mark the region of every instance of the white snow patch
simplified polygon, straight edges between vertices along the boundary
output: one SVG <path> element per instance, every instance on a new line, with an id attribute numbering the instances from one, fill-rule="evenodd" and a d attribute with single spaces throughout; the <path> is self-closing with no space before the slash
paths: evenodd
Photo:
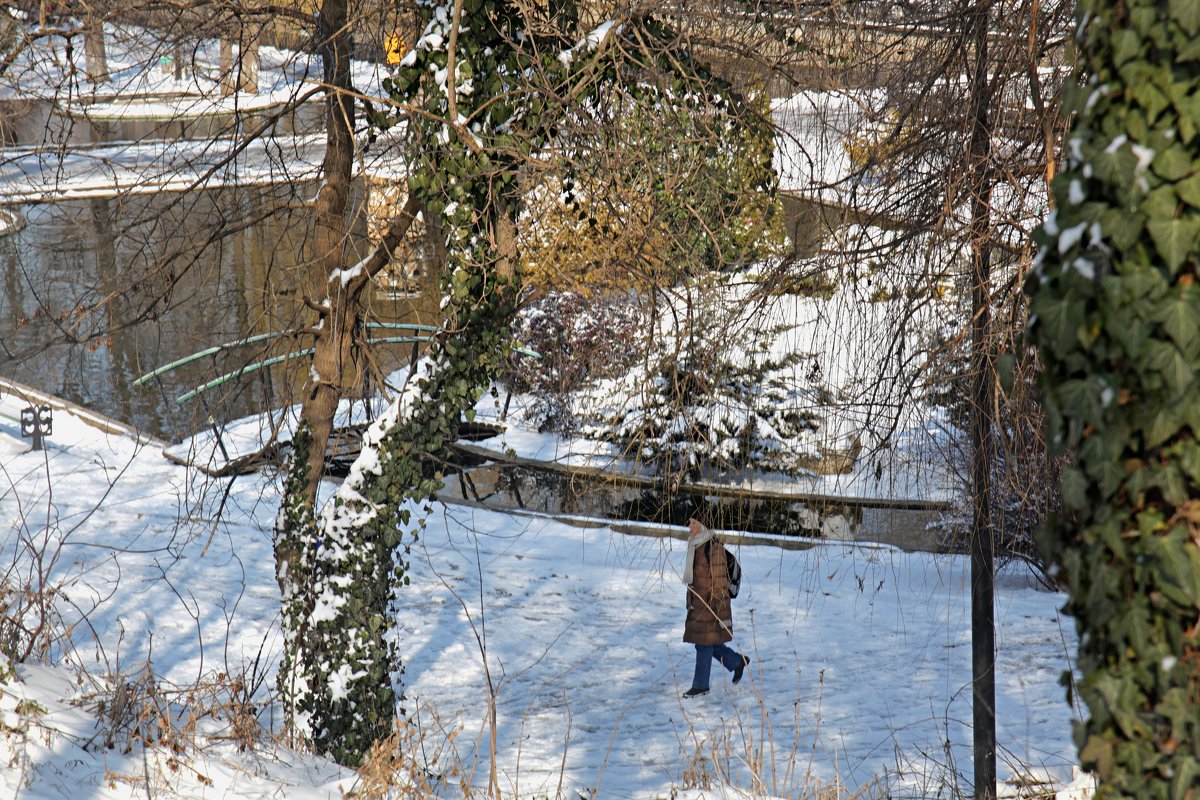
<path id="1" fill-rule="evenodd" d="M 1063 254 L 1078 244 L 1081 240 L 1088 227 L 1088 222 L 1082 222 L 1065 230 L 1059 235 L 1058 248 L 1058 253 Z"/>
<path id="2" fill-rule="evenodd" d="M 1139 175 L 1147 170 L 1151 164 L 1157 152 L 1152 148 L 1137 144 L 1132 144 L 1131 149 L 1137 160 L 1134 172 L 1134 176 Z"/>
<path id="3" fill-rule="evenodd" d="M 1077 257 L 1070 262 L 1071 268 L 1080 273 L 1085 278 L 1089 280 L 1094 280 L 1096 273 L 1095 264 L 1087 258 L 1081 257 Z"/>
<path id="4" fill-rule="evenodd" d="M 608 20 L 595 28 L 573 46 L 560 52 L 557 57 L 559 62 L 566 68 L 570 68 L 576 55 L 580 53 L 593 51 L 601 44 L 611 30 L 616 24 L 616 20 Z"/>
<path id="5" fill-rule="evenodd" d="M 1068 153 L 1071 160 L 1074 164 L 1079 164 L 1085 161 L 1082 152 L 1082 137 L 1077 135 L 1073 135 L 1068 138 L 1067 143 Z"/>
<path id="6" fill-rule="evenodd" d="M 1056 236 L 1060 233 L 1057 219 L 1057 210 L 1051 210 L 1046 216 L 1042 226 L 1044 233 L 1049 236 Z"/>
<path id="7" fill-rule="evenodd" d="M 1073 205 L 1080 205 L 1087 199 L 1081 183 L 1078 179 L 1073 178 L 1069 183 L 1068 188 L 1068 201 Z"/>
<path id="8" fill-rule="evenodd" d="M 371 256 L 368 255 L 349 268 L 332 270 L 327 282 L 339 282 L 342 288 L 345 288 L 349 282 L 362 275 Z"/>

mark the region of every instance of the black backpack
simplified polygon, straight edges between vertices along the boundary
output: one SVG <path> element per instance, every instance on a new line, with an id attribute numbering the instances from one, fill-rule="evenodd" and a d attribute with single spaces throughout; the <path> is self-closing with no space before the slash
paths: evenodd
<path id="1" fill-rule="evenodd" d="M 742 571 L 739 563 L 734 555 L 726 547 L 726 557 L 728 577 L 728 589 L 730 598 L 736 598 L 739 594 L 742 577 Z"/>

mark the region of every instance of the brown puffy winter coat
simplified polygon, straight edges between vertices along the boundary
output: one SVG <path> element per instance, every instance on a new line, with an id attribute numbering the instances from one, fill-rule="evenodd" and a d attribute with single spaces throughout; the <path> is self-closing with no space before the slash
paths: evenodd
<path id="1" fill-rule="evenodd" d="M 696 548 L 694 556 L 692 582 L 687 589 L 687 613 L 683 638 L 683 642 L 701 645 L 718 645 L 729 641 L 733 638 L 731 604 L 728 585 L 728 571 L 725 548 L 714 539 Z"/>

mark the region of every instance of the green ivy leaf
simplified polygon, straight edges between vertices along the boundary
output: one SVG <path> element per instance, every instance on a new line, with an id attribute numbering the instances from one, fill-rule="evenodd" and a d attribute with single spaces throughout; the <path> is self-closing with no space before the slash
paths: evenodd
<path id="1" fill-rule="evenodd" d="M 1097 178 L 1114 186 L 1129 187 L 1133 182 L 1133 174 L 1137 163 L 1136 159 L 1128 147 L 1123 147 L 1111 152 L 1101 151 L 1094 154 L 1090 162 Z"/>
<path id="2" fill-rule="evenodd" d="M 1053 345 L 1060 352 L 1069 352 L 1079 343 L 1077 333 L 1082 324 L 1083 314 L 1080 304 L 1069 297 L 1062 297 L 1057 299 L 1049 299 L 1039 302 L 1039 298 L 1035 298 L 1034 311 L 1038 316 L 1038 322 Z"/>
<path id="3" fill-rule="evenodd" d="M 1141 235 L 1145 217 L 1141 214 L 1115 209 L 1108 209 L 1100 214 L 1100 223 L 1106 239 L 1111 240 L 1120 250 L 1128 250 Z"/>
<path id="4" fill-rule="evenodd" d="M 1073 467 L 1064 467 L 1061 473 L 1060 481 L 1063 501 L 1067 507 L 1076 510 L 1083 509 L 1087 504 L 1088 481 L 1079 470 Z"/>
<path id="5" fill-rule="evenodd" d="M 1058 386 L 1058 393 L 1062 412 L 1070 417 L 1091 423 L 1096 421 L 1099 416 L 1100 405 L 1096 385 L 1088 378 L 1087 380 L 1071 380 L 1065 381 Z"/>
<path id="6" fill-rule="evenodd" d="M 1141 38 L 1136 31 L 1129 29 L 1120 29 L 1112 33 L 1112 56 L 1113 64 L 1118 67 L 1135 58 L 1140 52 L 1142 44 Z"/>
<path id="7" fill-rule="evenodd" d="M 1200 218 L 1186 217 L 1181 219 L 1159 220 L 1152 219 L 1146 226 L 1158 252 L 1162 257 L 1170 272 L 1175 273 L 1194 249 L 1197 237 L 1200 233 Z"/>
<path id="8" fill-rule="evenodd" d="M 1165 109 L 1171 105 L 1165 94 L 1152 84 L 1147 82 L 1140 82 L 1133 85 L 1129 91 L 1133 99 L 1145 112 L 1145 116 L 1139 115 L 1126 120 L 1126 129 L 1135 140 L 1140 140 L 1144 137 L 1146 129 L 1146 118 L 1154 119 Z"/>
<path id="9" fill-rule="evenodd" d="M 1150 192 L 1142 202 L 1140 209 L 1149 219 L 1170 219 L 1174 217 L 1179 201 L 1173 185 L 1163 185 L 1157 187 Z"/>
<path id="10" fill-rule="evenodd" d="M 1120 488 L 1125 476 L 1125 470 L 1121 465 L 1109 459 L 1100 463 L 1100 467 L 1094 470 L 1096 483 L 1099 487 L 1102 499 L 1107 500 Z"/>
<path id="11" fill-rule="evenodd" d="M 1188 36 L 1195 36 L 1200 29 L 1200 4 L 1192 0 L 1168 0 L 1168 9 L 1170 18 L 1178 24 Z"/>
<path id="12" fill-rule="evenodd" d="M 1200 59 L 1200 38 L 1193 38 L 1182 47 L 1176 51 L 1175 60 L 1180 63 L 1197 60 Z"/>
<path id="13" fill-rule="evenodd" d="M 1156 24 L 1158 16 L 1154 7 L 1135 6 L 1129 10 L 1130 27 L 1142 37 L 1148 36 L 1151 30 Z"/>
<path id="14" fill-rule="evenodd" d="M 1145 364 L 1148 369 L 1162 374 L 1167 385 L 1176 390 L 1183 388 L 1192 381 L 1192 372 L 1189 365 L 1178 348 L 1171 342 L 1159 339 L 1151 339 L 1148 344 L 1145 351 Z"/>
<path id="15" fill-rule="evenodd" d="M 1163 407 L 1154 413 L 1145 429 L 1146 444 L 1151 447 L 1157 447 L 1175 435 L 1182 426 L 1182 420 L 1172 407 Z"/>
<path id="16" fill-rule="evenodd" d="M 1196 173 L 1182 180 L 1175 184 L 1175 191 L 1177 196 L 1185 202 L 1194 207 L 1200 207 L 1200 173 Z"/>
<path id="17" fill-rule="evenodd" d="M 1172 762 L 1176 770 L 1171 782 L 1171 797 L 1186 797 L 1189 791 L 1193 791 L 1200 781 L 1200 762 L 1194 757 L 1185 754 Z M 1195 708 L 1191 708 L 1192 714 Z"/>
<path id="18" fill-rule="evenodd" d="M 1191 123 L 1200 117 L 1200 97 L 1193 93 L 1177 101 L 1174 105 L 1180 116 L 1179 123 L 1182 125 L 1186 121 Z"/>
<path id="19" fill-rule="evenodd" d="M 1192 169 L 1192 160 L 1187 150 L 1182 146 L 1176 143 L 1158 153 L 1152 163 L 1155 173 L 1167 180 L 1174 181 L 1180 180 L 1189 174 Z"/>
<path id="20" fill-rule="evenodd" d="M 1159 303 L 1153 318 L 1157 322 L 1163 325 L 1163 328 L 1183 353 L 1190 357 L 1196 356 L 1200 343 L 1200 309 L 1194 299 L 1182 296 L 1169 296 Z"/>

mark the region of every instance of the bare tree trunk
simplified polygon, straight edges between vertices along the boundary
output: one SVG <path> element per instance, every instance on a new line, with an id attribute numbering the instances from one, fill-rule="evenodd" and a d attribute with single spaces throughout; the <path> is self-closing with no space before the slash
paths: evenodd
<path id="1" fill-rule="evenodd" d="M 219 68 L 222 77 L 220 81 L 221 96 L 227 96 L 236 92 L 236 81 L 234 76 L 233 67 L 234 58 L 233 53 L 233 41 L 223 37 L 220 41 Z"/>
<path id="2" fill-rule="evenodd" d="M 322 8 L 318 36 L 322 53 L 326 86 L 325 117 L 327 136 L 323 167 L 323 181 L 315 204 L 314 259 L 305 287 L 305 297 L 319 312 L 312 369 L 304 391 L 301 422 L 309 426 L 312 441 L 307 460 L 305 503 L 314 508 L 323 471 L 326 445 L 333 431 L 335 412 L 345 389 L 356 381 L 360 367 L 355 354 L 355 337 L 362 318 L 362 296 L 372 277 L 390 260 L 391 255 L 414 221 L 417 206 L 411 197 L 393 220 L 382 239 L 353 276 L 344 271 L 350 222 L 348 218 L 355 146 L 353 135 L 355 111 L 351 90 L 350 43 L 347 21 L 347 0 L 326 0 Z"/>
<path id="3" fill-rule="evenodd" d="M 258 76 L 259 42 L 262 26 L 258 24 L 243 24 L 238 27 L 237 39 L 222 38 L 220 45 L 220 60 L 222 96 L 227 96 L 237 92 L 256 93 L 258 89 Z M 234 54 L 235 43 L 237 47 L 236 64 Z"/>
<path id="4" fill-rule="evenodd" d="M 494 231 L 496 249 L 500 257 L 497 271 L 500 276 L 510 280 L 515 274 L 518 257 L 517 248 L 517 230 L 515 222 L 508 213 L 500 213 L 498 217 Z"/>
<path id="5" fill-rule="evenodd" d="M 83 32 L 86 68 L 88 80 L 93 84 L 100 84 L 108 78 L 108 74 L 103 21 L 89 15 L 85 22 Z"/>
<path id="6" fill-rule="evenodd" d="M 262 28 L 261 24 L 249 24 L 242 27 L 242 39 L 240 43 L 237 72 L 238 80 L 238 90 L 247 93 L 254 94 L 258 92 L 259 66 L 259 47 Z"/>
<path id="7" fill-rule="evenodd" d="M 332 432 L 334 417 L 348 370 L 353 370 L 353 336 L 359 320 L 358 291 L 351 293 L 351 287 L 339 278 L 344 266 L 354 148 L 353 129 L 355 109 L 350 94 L 350 60 L 346 0 L 326 0 L 321 8 L 318 40 L 324 65 L 324 79 L 326 84 L 325 117 L 327 137 L 323 166 L 323 183 L 318 194 L 315 211 L 314 260 L 305 289 L 307 298 L 321 307 L 311 375 L 305 389 L 301 420 L 311 428 L 313 445 L 308 454 L 306 501 L 314 505 L 324 466 L 325 444 Z"/>
<path id="8" fill-rule="evenodd" d="M 1051 185 L 1055 176 L 1057 143 L 1059 137 L 1055 127 L 1055 116 L 1049 113 L 1043 100 L 1043 89 L 1039 72 L 1038 52 L 1039 30 L 1039 0 L 1032 0 L 1030 7 L 1028 61 L 1030 96 L 1042 135 L 1044 151 L 1044 172 L 1047 202 L 1050 208 L 1054 208 L 1054 197 Z"/>

